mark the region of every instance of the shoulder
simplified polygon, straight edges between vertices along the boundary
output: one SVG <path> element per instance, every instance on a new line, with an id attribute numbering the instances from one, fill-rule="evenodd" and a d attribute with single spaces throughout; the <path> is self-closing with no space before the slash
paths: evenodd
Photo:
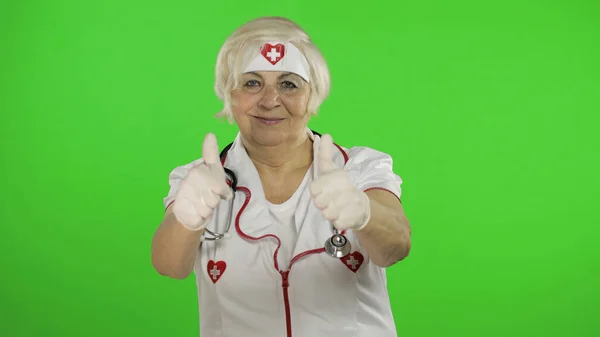
<path id="1" fill-rule="evenodd" d="M 365 191 L 372 189 L 382 189 L 392 192 L 400 199 L 402 179 L 395 171 L 393 158 L 390 154 L 365 146 L 356 146 L 348 148 L 340 148 L 346 153 L 347 159 L 346 163 L 344 167 L 357 187 Z"/>
<path id="2" fill-rule="evenodd" d="M 177 166 L 172 169 L 169 174 L 169 180 L 179 180 L 184 178 L 192 167 L 196 166 L 204 162 L 203 158 L 198 158 L 188 163 Z"/>
<path id="3" fill-rule="evenodd" d="M 388 162 L 391 164 L 393 161 L 391 155 L 386 153 L 369 147 L 363 146 L 354 146 L 356 147 L 345 148 L 341 147 L 346 152 L 348 159 L 346 165 L 350 168 L 356 166 L 362 165 L 366 163 L 381 162 Z"/>
<path id="4" fill-rule="evenodd" d="M 394 162 L 392 156 L 389 154 L 370 147 L 362 146 L 357 146 L 346 148 L 347 147 L 338 146 L 345 158 L 345 163 L 344 168 L 350 172 L 366 173 L 374 169 L 378 169 L 378 172 L 393 171 L 393 166 Z"/>
<path id="5" fill-rule="evenodd" d="M 163 199 L 163 203 L 166 209 L 171 205 L 174 200 L 182 180 L 184 179 L 191 168 L 195 166 L 204 162 L 202 158 L 200 158 L 188 163 L 183 165 L 177 166 L 170 171 L 168 178 L 169 189 L 167 195 Z"/>

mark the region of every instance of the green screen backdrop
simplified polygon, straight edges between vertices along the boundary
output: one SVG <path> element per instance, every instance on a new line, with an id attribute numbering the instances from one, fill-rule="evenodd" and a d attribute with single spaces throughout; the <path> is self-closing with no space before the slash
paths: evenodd
<path id="1" fill-rule="evenodd" d="M 600 337 L 600 254 L 598 248 L 598 116 L 600 112 L 600 4 L 596 1 L 371 1 L 367 2 L 287 1 L 115 1 L 6 1 L 0 4 L 0 129 L 1 151 L 0 184 L 0 335 L 8 337 L 169 337 L 198 336 L 198 311 L 194 276 L 178 282 L 156 274 L 150 262 L 151 238 L 162 217 L 170 170 L 200 157 L 204 134 L 214 131 L 222 147 L 233 139 L 238 129 L 213 117 L 222 106 L 213 91 L 215 57 L 224 40 L 240 24 L 262 15 L 283 15 L 305 27 L 330 64 L 332 92 L 309 127 L 331 135 L 342 146 L 366 145 L 393 155 L 395 170 L 403 179 L 403 203 L 413 228 L 413 251 L 408 259 L 388 269 L 389 290 L 399 333 L 402 337 L 457 336 Z"/>

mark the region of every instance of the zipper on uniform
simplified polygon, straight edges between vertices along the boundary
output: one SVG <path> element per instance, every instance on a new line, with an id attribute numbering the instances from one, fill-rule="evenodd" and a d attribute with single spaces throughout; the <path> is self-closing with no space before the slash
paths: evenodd
<path id="1" fill-rule="evenodd" d="M 280 273 L 282 277 L 282 282 L 283 294 L 285 309 L 286 323 L 287 337 L 292 337 L 291 322 L 291 318 L 289 298 L 288 292 L 289 284 L 289 275 L 290 271 L 288 270 L 286 271 L 280 271 Z"/>

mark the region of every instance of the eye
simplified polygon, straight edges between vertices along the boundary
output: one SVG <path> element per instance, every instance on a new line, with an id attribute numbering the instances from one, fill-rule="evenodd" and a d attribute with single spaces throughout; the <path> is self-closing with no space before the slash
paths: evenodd
<path id="1" fill-rule="evenodd" d="M 299 87 L 294 83 L 290 81 L 283 81 L 281 84 L 281 86 L 285 89 L 295 89 Z"/>
<path id="2" fill-rule="evenodd" d="M 245 82 L 244 86 L 247 87 L 253 88 L 258 86 L 261 84 L 258 81 L 253 79 L 254 80 L 249 80 L 246 82 Z"/>

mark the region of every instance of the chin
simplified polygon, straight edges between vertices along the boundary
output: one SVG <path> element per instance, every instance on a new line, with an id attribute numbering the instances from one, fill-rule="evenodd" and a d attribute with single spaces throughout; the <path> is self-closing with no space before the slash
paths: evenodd
<path id="1" fill-rule="evenodd" d="M 283 143 L 287 138 L 287 134 L 282 131 L 274 131 L 258 130 L 254 130 L 251 135 L 251 139 L 256 143 L 262 146 L 266 146 L 268 147 L 272 146 L 276 146 Z"/>

